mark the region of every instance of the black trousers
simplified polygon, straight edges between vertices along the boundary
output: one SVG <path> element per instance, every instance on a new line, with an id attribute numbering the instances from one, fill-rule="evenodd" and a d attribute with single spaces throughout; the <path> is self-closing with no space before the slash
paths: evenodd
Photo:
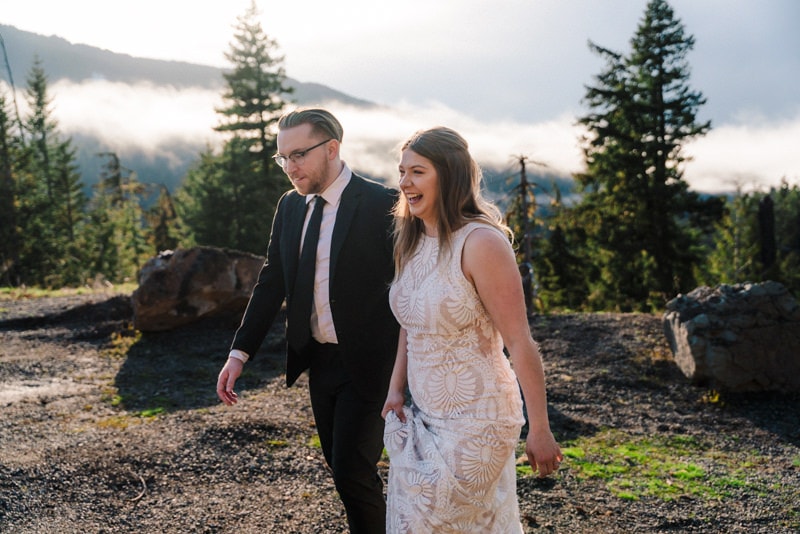
<path id="1" fill-rule="evenodd" d="M 312 358 L 309 373 L 309 388 L 312 408 L 325 460 L 332 471 L 334 482 L 345 508 L 351 534 L 379 534 L 385 532 L 386 508 L 382 481 L 377 471 L 377 465 L 383 449 L 384 420 L 379 416 L 384 402 L 367 402 L 358 394 L 344 365 L 337 346 L 318 343 L 311 341 Z"/>

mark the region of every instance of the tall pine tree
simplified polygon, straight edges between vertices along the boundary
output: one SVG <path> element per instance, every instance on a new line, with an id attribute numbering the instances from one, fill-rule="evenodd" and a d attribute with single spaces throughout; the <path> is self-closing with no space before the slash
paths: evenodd
<path id="1" fill-rule="evenodd" d="M 227 87 L 222 96 L 226 105 L 216 109 L 222 120 L 216 131 L 229 132 L 243 139 L 249 152 L 257 155 L 264 178 L 270 178 L 270 171 L 275 165 L 271 158 L 275 150 L 275 136 L 272 129 L 285 108 L 284 95 L 291 93 L 293 89 L 284 85 L 286 78 L 283 62 L 283 56 L 279 55 L 277 42 L 267 36 L 258 20 L 259 13 L 253 0 L 245 15 L 238 18 L 234 40 L 225 56 L 233 66 L 231 71 L 223 74 Z"/>
<path id="2" fill-rule="evenodd" d="M 27 79 L 26 94 L 30 113 L 25 122 L 26 136 L 29 141 L 24 147 L 15 172 L 16 216 L 21 235 L 25 236 L 19 246 L 19 261 L 16 266 L 19 280 L 24 283 L 51 286 L 82 284 L 84 259 L 78 237 L 79 228 L 86 202 L 75 160 L 75 152 L 70 139 L 62 139 L 59 133 L 58 124 L 53 116 L 47 78 L 40 61 L 37 57 Z"/>
<path id="3" fill-rule="evenodd" d="M 586 274 L 591 307 L 596 309 L 649 310 L 660 308 L 667 299 L 694 286 L 694 269 L 701 258 L 700 235 L 715 218 L 707 212 L 720 214 L 720 202 L 715 199 L 706 202 L 690 190 L 682 178 L 685 159 L 681 150 L 690 139 L 708 132 L 711 123 L 697 121 L 697 110 L 705 101 L 701 94 L 688 87 L 689 71 L 686 55 L 693 47 L 695 39 L 685 34 L 683 25 L 665 0 L 651 0 L 631 42 L 632 50 L 627 56 L 593 44 L 591 49 L 607 60 L 605 69 L 596 78 L 596 84 L 587 88 L 585 100 L 592 111 L 580 120 L 589 132 L 583 146 L 587 171 L 576 176 L 583 197 L 575 212 L 587 235 L 581 255 L 592 263 Z M 703 229 L 693 225 L 703 220 Z"/>
<path id="4" fill-rule="evenodd" d="M 284 96 L 293 90 L 284 85 L 286 78 L 282 65 L 284 57 L 277 55 L 277 44 L 265 34 L 258 20 L 258 12 L 253 1 L 245 15 L 239 18 L 234 39 L 226 56 L 233 65 L 232 70 L 224 75 L 227 85 L 223 97 L 225 105 L 216 110 L 222 119 L 215 130 L 228 135 L 219 154 L 210 149 L 203 153 L 197 165 L 189 171 L 180 190 L 176 193 L 176 207 L 195 243 L 225 247 L 263 254 L 268 237 L 270 224 L 280 196 L 290 185 L 282 171 L 270 158 L 276 152 L 275 126 L 286 105 Z"/>

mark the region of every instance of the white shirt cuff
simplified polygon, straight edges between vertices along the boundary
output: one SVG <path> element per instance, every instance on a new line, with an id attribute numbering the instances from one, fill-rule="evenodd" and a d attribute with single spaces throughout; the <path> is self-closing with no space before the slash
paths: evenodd
<path id="1" fill-rule="evenodd" d="M 245 363 L 248 361 L 249 357 L 246 353 L 242 351 L 237 349 L 232 349 L 229 354 L 229 358 L 232 358 L 237 359 Z"/>

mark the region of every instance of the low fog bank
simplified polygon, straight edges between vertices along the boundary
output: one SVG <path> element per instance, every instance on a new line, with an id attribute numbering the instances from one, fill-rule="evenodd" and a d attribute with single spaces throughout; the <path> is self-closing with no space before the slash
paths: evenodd
<path id="1" fill-rule="evenodd" d="M 223 138 L 212 129 L 219 122 L 214 109 L 222 104 L 219 92 L 206 89 L 182 89 L 144 84 L 133 85 L 95 80 L 78 84 L 61 81 L 51 85 L 52 111 L 62 133 L 72 137 L 79 150 L 79 161 L 86 182 L 94 183 L 103 160 L 95 155 L 99 152 L 115 152 L 127 168 L 134 159 L 140 168 L 133 168 L 142 182 L 163 183 L 173 190 L 203 148 L 219 144 Z M 340 117 L 345 129 L 342 156 L 354 169 L 391 184 L 396 184 L 397 149 L 400 143 L 418 129 L 441 125 L 456 129 L 467 139 L 478 162 L 498 175 L 518 173 L 520 156 L 528 158 L 533 171 L 565 178 L 583 169 L 582 155 L 578 143 L 583 132 L 576 124 L 576 117 L 564 114 L 543 122 L 481 121 L 436 102 L 420 106 L 398 101 L 390 106 L 364 107 L 336 102 L 319 102 Z M 779 185 L 782 177 L 793 183 L 800 181 L 800 157 L 796 149 L 800 138 L 800 108 L 793 116 L 772 122 L 758 117 L 743 117 L 730 124 L 713 124 L 710 133 L 688 145 L 684 154 L 692 158 L 685 166 L 685 178 L 694 191 L 716 193 L 767 188 Z M 23 117 L 26 112 L 24 100 L 18 91 L 17 99 Z M 11 104 L 10 89 L 2 86 L 7 101 Z"/>

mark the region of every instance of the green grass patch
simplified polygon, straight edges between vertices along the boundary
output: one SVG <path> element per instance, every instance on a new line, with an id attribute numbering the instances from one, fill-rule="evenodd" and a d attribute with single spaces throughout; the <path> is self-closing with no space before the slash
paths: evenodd
<path id="1" fill-rule="evenodd" d="M 733 453 L 727 455 L 718 451 L 711 450 L 702 442 L 693 436 L 673 435 L 639 436 L 613 430 L 605 430 L 595 435 L 581 438 L 565 443 L 562 450 L 566 460 L 564 465 L 579 479 L 594 479 L 603 481 L 611 493 L 623 500 L 637 500 L 643 497 L 653 497 L 668 501 L 684 496 L 712 500 L 722 499 L 738 491 L 760 492 L 765 491 L 752 477 L 752 466 L 763 463 L 765 459 L 756 453 L 747 453 L 747 459 Z"/>
<path id="2" fill-rule="evenodd" d="M 307 445 L 314 448 L 321 449 L 321 443 L 318 434 L 313 434 L 309 439 L 307 443 Z"/>
<path id="3" fill-rule="evenodd" d="M 529 464 L 516 465 L 516 471 L 517 477 L 526 477 L 531 476 L 535 473 L 532 468 Z"/>
<path id="4" fill-rule="evenodd" d="M 165 412 L 165 408 L 158 406 L 160 407 L 156 407 L 143 410 L 138 413 L 139 417 L 144 418 L 153 418 Z"/>
<path id="5" fill-rule="evenodd" d="M 580 459 L 584 458 L 586 454 L 585 450 L 580 447 L 562 447 L 562 453 L 565 458 Z"/>

